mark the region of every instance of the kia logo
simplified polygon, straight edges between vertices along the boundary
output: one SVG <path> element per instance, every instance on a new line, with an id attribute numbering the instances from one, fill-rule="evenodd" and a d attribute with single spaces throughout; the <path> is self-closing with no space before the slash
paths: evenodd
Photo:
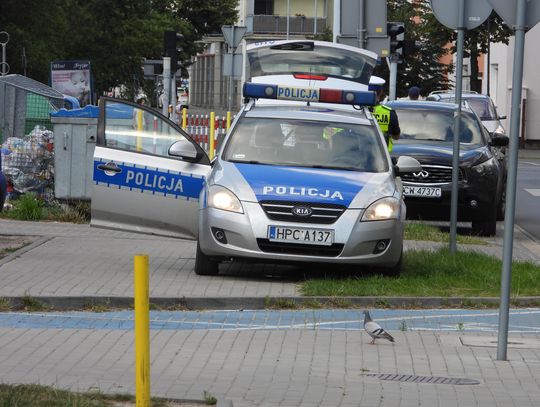
<path id="1" fill-rule="evenodd" d="M 430 173 L 425 170 L 422 170 L 422 171 L 414 173 L 413 172 L 414 177 L 419 178 L 424 178 L 422 179 L 428 178 L 429 174 Z"/>
<path id="2" fill-rule="evenodd" d="M 310 216 L 313 212 L 311 208 L 306 206 L 297 206 L 292 209 L 292 213 L 297 216 L 306 217 Z"/>

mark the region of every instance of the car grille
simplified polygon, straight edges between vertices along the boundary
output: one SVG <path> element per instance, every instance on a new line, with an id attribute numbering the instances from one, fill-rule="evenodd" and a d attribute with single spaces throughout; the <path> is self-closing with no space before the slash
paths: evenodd
<path id="1" fill-rule="evenodd" d="M 401 177 L 402 181 L 409 183 L 428 184 L 435 184 L 452 183 L 452 167 L 438 166 L 422 165 L 422 173 L 414 173 L 402 174 Z M 459 181 L 463 181 L 463 174 L 461 168 L 459 171 Z"/>
<path id="2" fill-rule="evenodd" d="M 284 201 L 261 201 L 260 204 L 268 217 L 273 220 L 300 223 L 308 223 L 331 224 L 335 222 L 341 215 L 345 211 L 346 207 L 342 205 L 334 204 L 325 204 L 304 202 Z M 312 214 L 304 217 L 293 214 L 293 208 L 298 207 L 308 207 L 312 210 Z"/>
<path id="3" fill-rule="evenodd" d="M 258 238 L 257 241 L 259 248 L 264 252 L 297 255 L 306 255 L 324 257 L 335 257 L 339 255 L 343 249 L 344 245 L 342 244 L 335 243 L 330 246 L 291 243 L 279 242 L 272 242 L 267 239 Z"/>

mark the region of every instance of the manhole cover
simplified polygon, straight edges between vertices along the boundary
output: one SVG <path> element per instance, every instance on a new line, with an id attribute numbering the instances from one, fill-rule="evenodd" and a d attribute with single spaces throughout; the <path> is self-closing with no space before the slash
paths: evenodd
<path id="1" fill-rule="evenodd" d="M 430 376 L 407 375 L 391 374 L 366 374 L 366 376 L 375 377 L 384 380 L 404 382 L 417 383 L 443 384 L 458 385 L 476 385 L 481 383 L 478 380 L 462 378 L 453 378 Z"/>

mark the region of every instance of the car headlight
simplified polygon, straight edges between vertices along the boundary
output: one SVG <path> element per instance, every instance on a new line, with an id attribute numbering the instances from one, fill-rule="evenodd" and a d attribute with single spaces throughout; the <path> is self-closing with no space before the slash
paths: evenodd
<path id="1" fill-rule="evenodd" d="M 474 172 L 480 175 L 482 175 L 487 174 L 492 172 L 496 165 L 495 162 L 495 158 L 491 158 L 477 165 L 476 165 L 471 168 Z"/>
<path id="2" fill-rule="evenodd" d="M 365 211 L 362 217 L 362 221 L 373 221 L 393 219 L 397 219 L 399 214 L 400 206 L 400 202 L 397 198 L 391 197 L 386 197 L 372 203 Z"/>
<path id="3" fill-rule="evenodd" d="M 243 209 L 241 204 L 239 200 L 233 192 L 224 187 L 217 185 L 213 185 L 209 187 L 208 198 L 208 206 L 219 209 L 232 212 L 243 213 Z"/>

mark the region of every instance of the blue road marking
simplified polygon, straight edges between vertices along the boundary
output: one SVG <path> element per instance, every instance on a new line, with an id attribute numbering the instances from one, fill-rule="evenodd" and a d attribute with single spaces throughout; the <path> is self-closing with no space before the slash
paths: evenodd
<path id="1" fill-rule="evenodd" d="M 150 328 L 156 330 L 170 329 L 177 330 L 205 329 L 212 330 L 283 330 L 288 329 L 331 330 L 363 330 L 363 317 L 362 310 L 338 310 L 304 310 L 284 311 L 266 310 L 238 311 L 234 310 L 206 311 L 150 311 Z M 498 310 L 467 310 L 461 309 L 401 310 L 374 309 L 370 311 L 373 318 L 389 331 L 408 330 L 487 332 L 498 332 Z M 47 328 L 70 329 L 89 329 L 132 330 L 134 326 L 134 311 L 116 311 L 99 313 L 85 312 L 58 312 L 36 313 L 8 312 L 0 313 L 0 328 L 19 328 L 38 329 Z M 540 333 L 540 309 L 535 308 L 515 309 L 510 311 L 509 333 Z"/>

